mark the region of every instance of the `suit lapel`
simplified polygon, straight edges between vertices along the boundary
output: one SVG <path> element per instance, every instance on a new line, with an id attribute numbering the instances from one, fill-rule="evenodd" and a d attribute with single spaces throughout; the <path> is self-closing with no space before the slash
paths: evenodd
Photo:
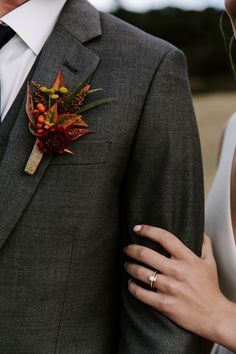
<path id="1" fill-rule="evenodd" d="M 28 129 L 28 119 L 25 112 L 25 99 L 11 133 L 6 151 L 1 163 L 0 168 L 0 247 L 1 247 L 15 226 L 31 199 L 50 162 L 51 157 L 44 157 L 35 175 L 31 176 L 27 175 L 24 171 L 25 165 L 33 147 L 35 139 L 30 133 Z M 100 58 L 84 46 L 78 39 L 77 34 L 72 31 L 65 28 L 68 24 L 67 18 L 70 19 L 70 13 L 75 10 L 72 5 L 76 2 L 72 0 L 67 5 L 52 34 L 46 44 L 41 54 L 36 68 L 33 74 L 32 79 L 43 86 L 49 86 L 54 80 L 57 73 L 58 69 L 62 69 L 67 86 L 78 86 L 87 75 L 96 69 Z M 97 23 L 97 29 L 92 33 L 88 32 L 86 37 L 81 30 L 82 41 L 87 41 L 94 37 L 100 35 L 100 27 Z M 95 10 L 82 1 L 82 7 L 83 11 L 87 8 L 86 16 L 89 17 Z M 78 6 L 76 11 L 79 12 Z"/>

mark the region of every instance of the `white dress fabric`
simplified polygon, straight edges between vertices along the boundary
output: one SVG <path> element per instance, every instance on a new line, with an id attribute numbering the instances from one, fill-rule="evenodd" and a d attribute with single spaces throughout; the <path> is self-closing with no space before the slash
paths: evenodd
<path id="1" fill-rule="evenodd" d="M 232 224 L 231 213 L 231 177 L 232 167 L 236 145 L 236 113 L 230 119 L 225 130 L 219 164 L 214 181 L 212 185 L 206 205 L 206 225 L 205 229 L 211 238 L 213 244 L 214 254 L 216 258 L 221 289 L 225 296 L 232 301 L 236 302 L 236 248 Z M 215 345 L 211 354 L 229 354 L 231 352 L 221 346 Z"/>

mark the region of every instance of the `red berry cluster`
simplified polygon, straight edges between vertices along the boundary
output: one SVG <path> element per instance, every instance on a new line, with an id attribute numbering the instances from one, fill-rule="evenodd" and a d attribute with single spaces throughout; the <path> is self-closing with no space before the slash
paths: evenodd
<path id="1" fill-rule="evenodd" d="M 33 114 L 37 121 L 36 126 L 37 130 L 37 134 L 40 135 L 44 132 L 44 130 L 50 129 L 49 128 L 50 126 L 46 120 L 45 117 L 46 108 L 45 107 L 42 103 L 38 103 L 36 107 L 36 109 L 34 109 Z"/>

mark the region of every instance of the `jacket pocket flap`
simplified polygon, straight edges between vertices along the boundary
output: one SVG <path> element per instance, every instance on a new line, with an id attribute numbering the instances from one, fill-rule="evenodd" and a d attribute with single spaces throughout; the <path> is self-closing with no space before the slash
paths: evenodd
<path id="1" fill-rule="evenodd" d="M 66 165 L 81 164 L 85 165 L 94 164 L 103 164 L 107 162 L 108 154 L 110 149 L 111 141 L 84 141 L 82 142 L 78 140 L 70 145 L 70 148 L 73 150 L 74 154 L 63 153 L 63 155 L 53 157 L 49 165 Z"/>

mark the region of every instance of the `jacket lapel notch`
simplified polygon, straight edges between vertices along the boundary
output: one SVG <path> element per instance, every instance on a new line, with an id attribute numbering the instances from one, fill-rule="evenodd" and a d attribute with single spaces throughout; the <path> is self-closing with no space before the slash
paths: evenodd
<path id="1" fill-rule="evenodd" d="M 102 32 L 99 11 L 94 7 L 86 0 L 68 0 L 58 21 L 70 34 L 76 38 L 82 43 L 86 43 L 102 35 Z"/>

